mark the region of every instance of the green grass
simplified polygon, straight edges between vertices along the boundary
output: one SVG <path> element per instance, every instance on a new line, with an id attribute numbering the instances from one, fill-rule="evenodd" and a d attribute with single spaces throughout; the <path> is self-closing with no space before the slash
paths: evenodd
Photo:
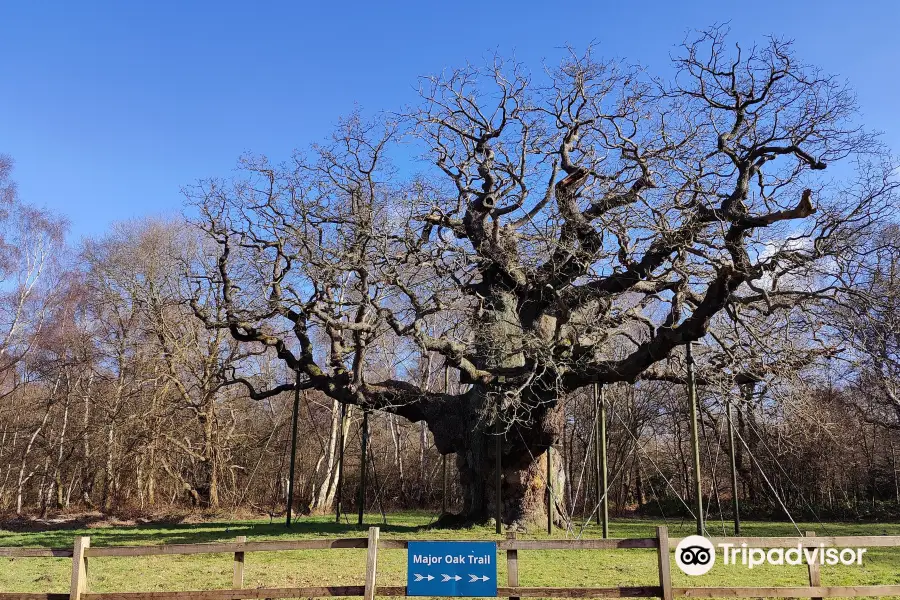
<path id="1" fill-rule="evenodd" d="M 282 524 L 265 521 L 243 521 L 181 525 L 143 525 L 17 533 L 0 530 L 0 546 L 70 547 L 76 535 L 90 535 L 92 546 L 135 545 L 229 541 L 242 534 L 250 540 L 299 539 L 365 536 L 355 525 L 336 524 L 328 517 L 303 518 L 289 531 Z M 614 551 L 519 551 L 520 585 L 566 587 L 652 585 L 658 584 L 655 550 L 618 550 Z M 90 589 L 97 592 L 223 589 L 231 586 L 232 555 L 207 555 L 91 558 Z M 365 550 L 357 549 L 247 553 L 245 567 L 245 587 L 297 587 L 317 585 L 363 585 Z M 0 559 L 0 592 L 68 592 L 71 559 L 37 558 Z M 742 566 L 717 565 L 708 575 L 693 578 L 682 574 L 673 564 L 674 586 L 774 586 L 807 585 L 806 567 L 765 566 L 749 570 Z M 853 585 L 900 584 L 900 548 L 873 548 L 868 550 L 862 567 L 822 567 L 822 585 Z M 499 539 L 491 528 L 481 527 L 459 530 L 428 530 L 431 515 L 419 513 L 396 513 L 388 516 L 389 525 L 381 525 L 382 537 L 417 539 Z M 900 535 L 900 524 L 802 523 L 799 529 L 823 535 Z M 398 550 L 379 551 L 378 578 L 379 585 L 406 585 L 406 551 Z M 632 519 L 611 522 L 612 537 L 653 537 L 657 521 Z M 746 522 L 742 534 L 749 536 L 793 536 L 797 531 L 788 523 Z M 692 534 L 692 522 L 668 522 L 671 536 Z M 591 525 L 584 530 L 582 538 L 600 538 L 598 527 Z M 506 582 L 505 561 L 502 556 L 499 565 L 499 582 Z M 547 538 L 543 531 L 519 535 L 525 538 Z M 380 517 L 372 514 L 365 519 L 368 524 L 380 524 Z M 553 537 L 564 537 L 562 530 Z"/>

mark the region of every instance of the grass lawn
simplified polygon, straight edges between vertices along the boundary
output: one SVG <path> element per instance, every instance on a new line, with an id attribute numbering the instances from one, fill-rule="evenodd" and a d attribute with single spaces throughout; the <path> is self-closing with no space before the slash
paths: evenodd
<path id="1" fill-rule="evenodd" d="M 242 521 L 178 525 L 145 525 L 19 533 L 0 530 L 0 546 L 71 547 L 75 535 L 90 535 L 92 546 L 193 543 L 233 540 L 235 536 L 244 535 L 251 541 L 366 536 L 352 524 L 335 524 L 330 517 L 301 518 L 290 531 L 283 524 L 264 521 Z M 207 555 L 91 558 L 89 589 L 96 592 L 222 589 L 231 587 L 232 555 Z M 655 550 L 626 550 L 606 551 L 519 551 L 520 586 L 576 586 L 654 585 L 658 584 Z M 246 554 L 245 587 L 297 587 L 319 585 L 362 585 L 364 580 L 365 549 L 339 549 Z M 672 562 L 674 586 L 773 586 L 806 585 L 808 580 L 805 566 L 762 566 L 749 571 L 746 567 L 717 564 L 707 576 L 687 577 Z M 71 560 L 51 558 L 0 559 L 0 592 L 68 592 Z M 865 555 L 863 566 L 822 567 L 822 585 L 855 585 L 900 584 L 900 548 L 872 548 Z M 380 524 L 383 538 L 420 539 L 498 539 L 492 528 L 482 527 L 460 530 L 429 530 L 430 513 L 395 513 L 388 516 L 388 525 L 381 524 L 380 515 L 367 515 L 366 524 Z M 900 535 L 900 524 L 801 523 L 799 529 L 823 535 Z M 379 585 L 406 585 L 406 551 L 398 550 L 379 551 L 378 578 Z M 612 537 L 653 537 L 659 521 L 632 519 L 611 522 Z M 747 522 L 742 524 L 746 536 L 796 536 L 796 531 L 790 523 Z M 668 522 L 672 537 L 692 534 L 693 522 Z M 581 535 L 586 538 L 601 537 L 597 525 L 588 526 Z M 506 582 L 505 556 L 498 561 L 500 585 Z M 524 538 L 546 538 L 544 531 L 519 535 Z M 722 535 L 720 523 L 709 523 L 711 531 Z M 561 530 L 553 537 L 566 537 Z"/>

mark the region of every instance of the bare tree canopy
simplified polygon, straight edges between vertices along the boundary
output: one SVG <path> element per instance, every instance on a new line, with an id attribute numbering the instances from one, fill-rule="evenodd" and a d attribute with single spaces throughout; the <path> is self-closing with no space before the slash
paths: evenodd
<path id="1" fill-rule="evenodd" d="M 844 351 L 839 358 L 849 364 L 849 379 L 856 392 L 857 401 L 850 404 L 861 413 L 863 420 L 889 428 L 900 429 L 900 390 L 897 386 L 900 373 L 900 275 L 900 229 L 894 224 L 875 230 L 866 247 L 866 255 L 848 270 L 848 286 L 856 292 L 845 301 L 831 305 L 828 318 Z"/>
<path id="2" fill-rule="evenodd" d="M 682 380 L 678 348 L 705 337 L 713 323 L 769 316 L 840 294 L 842 261 L 851 260 L 870 229 L 895 202 L 894 164 L 874 136 L 859 125 L 853 93 L 838 79 L 797 61 L 788 42 L 775 39 L 753 48 L 731 47 L 723 30 L 713 29 L 685 42 L 670 80 L 659 79 L 639 68 L 573 51 L 556 67 L 535 75 L 498 57 L 484 68 L 468 67 L 421 79 L 419 103 L 396 116 L 371 120 L 355 114 L 341 123 L 331 139 L 281 166 L 253 156 L 242 161 L 243 173 L 232 181 L 206 180 L 188 191 L 216 257 L 195 270 L 193 310 L 210 330 L 227 330 L 236 341 L 273 352 L 293 375 L 277 387 L 257 390 L 251 372 L 235 377 L 258 399 L 298 387 L 317 390 L 342 403 L 388 411 L 429 425 L 440 453 L 456 453 L 464 493 L 463 520 L 485 519 L 497 497 L 490 475 L 494 457 L 493 435 L 502 435 L 502 515 L 508 525 L 538 518 L 544 509 L 541 460 L 562 431 L 560 398 L 585 386 L 643 379 Z M 440 357 L 469 388 L 458 395 L 420 385 L 413 362 L 386 374 L 372 357 L 385 344 Z"/>
<path id="3" fill-rule="evenodd" d="M 15 183 L 12 179 L 13 162 L 8 156 L 0 154 L 0 372 L 9 372 L 30 350 L 44 323 L 45 317 L 55 298 L 51 292 L 59 274 L 59 255 L 66 227 L 65 221 L 22 201 L 19 197 Z"/>

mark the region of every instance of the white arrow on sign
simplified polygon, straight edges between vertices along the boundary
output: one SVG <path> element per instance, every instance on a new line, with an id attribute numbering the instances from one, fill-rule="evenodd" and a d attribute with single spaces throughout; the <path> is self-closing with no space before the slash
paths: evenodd
<path id="1" fill-rule="evenodd" d="M 458 581 L 462 579 L 459 575 L 455 575 L 453 576 L 445 574 L 442 574 L 443 580 L 442 578 L 441 582 L 446 582 L 452 579 L 456 581 Z"/>
<path id="2" fill-rule="evenodd" d="M 469 574 L 470 578 L 470 584 L 471 582 L 482 581 L 488 581 L 489 577 L 485 575 L 486 576 L 480 576 L 480 577 L 477 575 Z"/>
<path id="3" fill-rule="evenodd" d="M 417 573 L 415 574 L 414 574 L 416 579 L 415 580 L 416 582 L 420 581 L 424 579 L 430 581 L 435 578 L 431 574 L 424 576 L 422 575 Z"/>

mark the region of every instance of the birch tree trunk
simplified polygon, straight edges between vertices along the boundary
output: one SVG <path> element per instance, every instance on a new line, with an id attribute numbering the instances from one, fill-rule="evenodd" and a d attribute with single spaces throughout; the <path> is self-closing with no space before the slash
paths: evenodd
<path id="1" fill-rule="evenodd" d="M 397 467 L 398 480 L 400 491 L 400 496 L 403 501 L 407 499 L 406 490 L 405 477 L 403 459 L 403 449 L 402 438 L 400 430 L 400 424 L 398 423 L 396 415 L 388 415 L 388 421 L 393 443 L 394 455 L 394 461 Z M 424 473 L 420 473 L 419 495 L 421 499 L 424 482 Z M 422 431 L 425 431 L 425 424 L 423 421 L 422 426 Z M 421 455 L 419 460 L 425 460 Z"/>
<path id="2" fill-rule="evenodd" d="M 335 467 L 337 463 L 336 451 L 341 427 L 340 418 L 340 403 L 333 399 L 332 404 L 332 415 L 328 441 L 326 448 L 325 459 L 326 467 L 325 471 L 326 475 L 319 487 L 313 506 L 314 510 L 320 513 L 327 513 L 331 511 L 333 502 L 333 489 L 336 485 L 337 471 Z"/>
<path id="3" fill-rule="evenodd" d="M 34 429 L 24 450 L 21 459 L 17 483 L 16 506 L 16 515 L 21 516 L 23 511 L 24 487 L 35 471 L 33 471 L 26 476 L 27 462 L 34 445 L 35 441 L 40 433 L 47 424 L 53 404 L 53 398 L 58 388 L 60 381 L 60 377 L 58 376 L 42 419 L 38 426 Z"/>
<path id="4" fill-rule="evenodd" d="M 333 507 L 339 483 L 340 483 L 341 459 L 346 449 L 350 425 L 352 418 L 352 406 L 348 405 L 344 408 L 345 412 L 345 417 L 341 426 L 341 431 L 339 439 L 343 448 L 339 446 L 336 451 L 337 453 L 333 474 L 327 497 L 327 507 Z"/>
<path id="5" fill-rule="evenodd" d="M 55 497 L 55 508 L 62 509 L 65 507 L 61 472 L 62 470 L 70 406 L 70 393 L 71 387 L 69 387 L 65 395 L 60 433 L 57 441 L 58 446 L 51 484 Z"/>
<path id="6" fill-rule="evenodd" d="M 114 451 L 115 429 L 115 422 L 111 417 L 107 425 L 106 458 L 104 473 L 104 483 L 102 505 L 104 511 L 108 511 L 112 508 L 114 479 Z"/>
<path id="7" fill-rule="evenodd" d="M 94 504 L 92 499 L 92 495 L 95 478 L 95 474 L 92 468 L 92 459 L 90 438 L 91 410 L 91 399 L 90 392 L 93 379 L 93 373 L 91 373 L 87 389 L 84 395 L 83 400 L 82 437 L 83 441 L 82 446 L 82 452 L 83 454 L 81 468 L 82 475 L 81 480 L 81 494 L 82 500 L 88 508 L 93 508 Z"/>

